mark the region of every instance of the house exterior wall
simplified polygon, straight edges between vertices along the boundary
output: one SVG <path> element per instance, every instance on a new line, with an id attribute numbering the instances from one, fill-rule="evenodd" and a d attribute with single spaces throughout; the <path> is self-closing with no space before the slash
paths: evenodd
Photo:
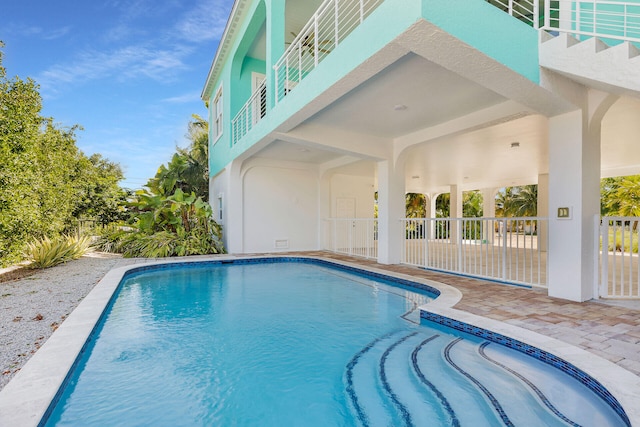
<path id="1" fill-rule="evenodd" d="M 230 252 L 275 252 L 283 250 L 309 250 L 321 248 L 325 233 L 323 219 L 340 216 L 371 217 L 373 212 L 373 191 L 379 190 L 379 262 L 399 263 L 403 232 L 398 219 L 404 215 L 405 161 L 414 145 L 443 143 L 446 137 L 535 114 L 551 125 L 539 144 L 548 145 L 549 167 L 538 171 L 548 192 L 549 230 L 549 294 L 580 301 L 594 297 L 594 260 L 595 240 L 591 233 L 597 213 L 600 138 L 592 133 L 603 117 L 593 120 L 585 99 L 589 97 L 589 88 L 569 78 L 540 69 L 539 32 L 484 1 L 408 0 L 385 0 L 277 104 L 273 69 L 284 49 L 285 0 L 237 0 L 220 56 L 216 60 L 203 95 L 211 105 L 219 87 L 223 89 L 224 133 L 210 144 L 211 199 L 215 211 L 219 194 L 224 194 L 222 209 L 226 243 Z M 366 134 L 341 123 L 310 120 L 349 94 L 410 56 L 415 56 L 505 99 L 467 114 L 395 136 Z M 332 165 L 266 159 L 261 150 L 279 144 L 301 152 L 301 146 L 376 163 L 376 173 L 368 177 L 331 172 Z M 231 120 L 251 96 L 253 72 L 265 73 L 267 80 L 267 115 L 238 141 L 232 141 Z M 266 36 L 265 61 L 247 56 L 257 36 Z M 557 207 L 571 207 L 575 215 L 569 219 L 553 218 Z M 463 177 L 445 183 L 462 192 Z M 350 207 L 353 200 L 353 210 L 338 210 L 338 205 Z"/>
<path id="2" fill-rule="evenodd" d="M 241 53 L 247 49 L 249 41 L 243 34 L 257 34 L 263 22 L 262 1 L 254 1 L 245 14 L 247 22 L 239 25 L 228 58 L 219 76 L 212 77 L 216 82 L 220 81 L 227 96 L 225 103 L 226 124 L 224 137 L 210 147 L 210 174 L 214 175 L 236 158 L 285 122 L 299 110 L 312 102 L 327 90 L 386 46 L 420 20 L 430 21 L 489 57 L 505 65 L 536 84 L 539 80 L 539 68 L 537 60 L 537 32 L 533 29 L 482 1 L 464 2 L 448 2 L 429 0 L 386 0 L 329 55 L 318 66 L 311 74 L 296 86 L 295 90 L 288 95 L 285 101 L 278 104 L 239 143 L 232 146 L 230 121 L 249 96 L 250 85 L 236 75 L 244 58 Z M 272 99 L 275 88 L 271 85 L 267 88 L 268 98 Z M 265 69 L 269 70 L 275 65 L 267 61 Z M 214 93 L 205 94 L 211 103 Z"/>
<path id="3" fill-rule="evenodd" d="M 318 250 L 317 231 L 319 226 L 318 209 L 318 176 L 313 171 L 272 165 L 261 165 L 250 168 L 243 176 L 243 193 L 244 251 L 249 253 L 260 252 L 274 252 L 292 250 Z"/>
<path id="4" fill-rule="evenodd" d="M 341 174 L 335 174 L 331 179 L 331 217 L 344 217 L 339 210 L 339 204 L 344 205 L 340 200 L 349 200 L 353 201 L 354 210 L 352 218 L 372 218 L 374 214 L 374 192 L 373 177 L 366 177 Z"/>

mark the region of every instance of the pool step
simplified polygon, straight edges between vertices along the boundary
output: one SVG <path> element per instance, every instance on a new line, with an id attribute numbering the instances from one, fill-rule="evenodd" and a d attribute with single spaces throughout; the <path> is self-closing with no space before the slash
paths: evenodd
<path id="1" fill-rule="evenodd" d="M 372 341 L 353 358 L 347 367 L 345 376 L 348 397 L 363 426 L 403 425 L 407 426 L 428 425 L 474 426 L 516 425 L 520 426 L 537 425 L 542 422 L 549 426 L 578 425 L 559 411 L 554 412 L 545 403 L 544 393 L 535 391 L 523 376 L 493 358 L 498 358 L 494 351 L 485 352 L 486 342 L 478 340 L 469 340 L 436 334 L 428 335 L 418 330 L 391 333 Z"/>

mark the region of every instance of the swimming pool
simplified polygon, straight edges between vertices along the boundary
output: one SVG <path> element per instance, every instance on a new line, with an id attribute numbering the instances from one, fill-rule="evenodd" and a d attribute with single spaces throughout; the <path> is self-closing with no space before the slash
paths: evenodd
<path id="1" fill-rule="evenodd" d="M 457 331 L 420 319 L 418 307 L 433 296 L 402 281 L 391 282 L 309 260 L 272 259 L 262 261 L 176 265 L 139 269 L 127 275 L 96 329 L 46 418 L 46 425 L 402 425 L 568 425 L 625 425 L 617 413 L 605 402 L 573 378 L 540 361 L 471 334 Z"/>

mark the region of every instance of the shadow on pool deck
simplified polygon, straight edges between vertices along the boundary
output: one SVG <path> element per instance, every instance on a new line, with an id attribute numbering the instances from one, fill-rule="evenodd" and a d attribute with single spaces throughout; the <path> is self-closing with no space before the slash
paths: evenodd
<path id="1" fill-rule="evenodd" d="M 331 259 L 335 259 L 441 282 L 455 287 L 463 293 L 463 299 L 454 307 L 460 310 L 497 320 L 542 334 L 579 347 L 617 364 L 627 370 L 640 376 L 640 301 L 611 302 L 591 301 L 580 303 L 549 297 L 544 290 L 522 288 L 449 274 L 423 270 L 415 267 L 399 265 L 385 265 L 369 260 L 321 251 L 293 252 L 278 255 L 318 256 Z"/>

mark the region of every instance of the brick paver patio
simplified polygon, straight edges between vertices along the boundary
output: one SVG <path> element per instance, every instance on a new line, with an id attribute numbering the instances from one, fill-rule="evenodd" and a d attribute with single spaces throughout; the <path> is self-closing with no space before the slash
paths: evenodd
<path id="1" fill-rule="evenodd" d="M 460 290 L 464 297 L 454 308 L 510 324 L 542 334 L 579 347 L 615 363 L 640 377 L 640 301 L 635 308 L 631 303 L 629 307 L 615 306 L 592 301 L 579 303 L 548 297 L 545 290 L 519 288 L 487 281 L 431 271 L 403 265 L 385 265 L 366 259 L 346 256 L 323 251 L 316 252 L 299 252 L 291 255 L 308 255 L 340 260 L 444 283 Z"/>

